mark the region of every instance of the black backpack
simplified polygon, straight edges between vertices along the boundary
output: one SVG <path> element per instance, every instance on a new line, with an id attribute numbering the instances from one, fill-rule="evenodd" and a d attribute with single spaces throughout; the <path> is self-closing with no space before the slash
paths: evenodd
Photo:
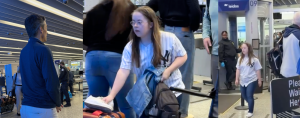
<path id="1" fill-rule="evenodd" d="M 148 106 L 152 106 L 152 112 L 153 111 L 156 111 L 153 113 L 157 115 L 149 115 L 149 111 L 151 111 L 151 110 L 147 110 L 146 113 L 147 111 L 146 115 L 152 117 L 150 116 L 155 116 L 155 118 L 180 118 L 179 104 L 175 95 L 170 89 L 167 85 L 162 82 L 159 82 L 156 87 L 154 96 L 150 105 Z"/>
<path id="2" fill-rule="evenodd" d="M 273 73 L 275 77 L 282 78 L 284 78 L 284 76 L 280 74 L 280 72 L 283 56 L 283 51 L 282 47 L 283 37 L 281 37 L 281 39 L 276 46 L 267 53 L 267 57 L 269 64 L 269 68 L 271 69 L 271 73 Z"/>

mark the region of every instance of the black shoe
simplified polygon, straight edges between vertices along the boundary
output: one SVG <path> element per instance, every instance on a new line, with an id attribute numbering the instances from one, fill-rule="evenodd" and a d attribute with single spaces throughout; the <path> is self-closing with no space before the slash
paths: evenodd
<path id="1" fill-rule="evenodd" d="M 73 94 L 72 92 L 72 96 L 75 96 L 74 92 Z"/>
<path id="2" fill-rule="evenodd" d="M 227 90 L 230 90 L 230 87 L 228 83 L 226 82 L 223 83 L 226 85 Z"/>
<path id="3" fill-rule="evenodd" d="M 18 116 L 22 116 L 18 113 L 17 114 Z"/>
<path id="4" fill-rule="evenodd" d="M 72 104 L 68 104 L 64 105 L 64 107 L 70 107 L 71 105 Z"/>
<path id="5" fill-rule="evenodd" d="M 233 87 L 231 82 L 228 82 L 229 90 L 233 90 Z"/>

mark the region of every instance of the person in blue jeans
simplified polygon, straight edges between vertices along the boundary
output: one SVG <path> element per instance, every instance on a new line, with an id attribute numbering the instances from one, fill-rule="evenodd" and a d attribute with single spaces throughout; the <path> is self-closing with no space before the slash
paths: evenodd
<path id="1" fill-rule="evenodd" d="M 235 84 L 238 85 L 240 84 L 241 93 L 243 98 L 248 102 L 249 110 L 247 115 L 245 116 L 248 117 L 248 118 L 253 116 L 254 104 L 254 92 L 257 86 L 261 87 L 262 83 L 260 71 L 261 68 L 262 70 L 262 67 L 260 63 L 258 58 L 254 56 L 253 50 L 251 44 L 247 43 L 245 43 L 241 45 L 242 51 L 241 57 L 239 57 L 238 62 L 236 66 L 237 70 L 236 71 L 236 79 Z"/>
<path id="2" fill-rule="evenodd" d="M 89 95 L 96 97 L 103 96 L 107 96 L 109 92 L 109 88 L 114 84 L 115 78 L 120 66 L 121 62 L 122 53 L 125 46 L 128 42 L 128 37 L 132 28 L 130 24 L 131 18 L 131 14 L 135 8 L 134 4 L 129 0 L 104 0 L 97 5 L 91 10 L 88 12 L 83 24 L 83 44 L 87 46 L 86 61 L 85 74 L 86 72 L 86 78 L 89 88 Z M 124 86 L 116 96 L 116 100 L 120 110 L 122 112 L 125 114 L 126 118 L 135 118 L 136 116 L 134 111 L 128 103 L 125 98 L 130 89 L 133 87 L 134 79 L 132 74 L 130 74 L 127 79 Z"/>
<path id="3" fill-rule="evenodd" d="M 199 27 L 200 23 L 201 11 L 200 9 L 198 0 L 150 0 L 146 5 L 153 9 L 155 12 L 159 11 L 161 19 L 164 25 L 164 31 L 174 33 L 180 41 L 187 52 L 188 58 L 186 62 L 183 66 L 180 67 L 180 71 L 182 72 L 183 77 L 183 81 L 185 85 L 185 89 L 189 90 L 192 88 L 194 77 L 193 79 L 194 59 L 195 51 L 194 36 L 193 31 L 197 31 Z M 188 111 L 190 98 L 188 94 L 183 94 L 177 98 L 180 104 L 180 112 L 182 113 L 181 117 L 187 117 L 188 115 Z"/>
<path id="4" fill-rule="evenodd" d="M 219 44 L 218 46 L 219 38 L 219 31 L 218 22 L 220 22 L 218 18 L 218 0 L 206 0 L 207 5 L 206 3 L 205 12 L 203 18 L 203 34 L 202 32 L 203 42 L 204 46 L 208 54 L 211 54 L 211 72 L 212 78 L 211 78 L 214 85 L 214 87 L 217 91 L 214 99 L 212 100 L 211 107 L 209 115 L 209 118 L 217 118 L 218 116 L 218 97 L 219 83 L 218 85 L 219 77 L 219 58 L 218 54 Z M 211 46 L 211 51 L 210 49 Z"/>

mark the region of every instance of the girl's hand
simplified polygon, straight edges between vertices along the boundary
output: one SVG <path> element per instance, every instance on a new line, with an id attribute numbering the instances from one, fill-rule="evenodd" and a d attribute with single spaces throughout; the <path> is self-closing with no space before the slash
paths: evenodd
<path id="1" fill-rule="evenodd" d="M 260 88 L 262 85 L 262 81 L 258 80 L 258 84 Z"/>
<path id="2" fill-rule="evenodd" d="M 236 79 L 235 84 L 237 87 L 239 83 L 238 79 Z"/>
<path id="3" fill-rule="evenodd" d="M 167 80 L 170 76 L 171 72 L 167 69 L 165 69 L 165 71 L 163 73 L 161 81 Z"/>
<path id="4" fill-rule="evenodd" d="M 106 103 L 112 102 L 111 101 L 115 98 L 109 95 L 108 96 L 103 98 L 102 100 Z"/>

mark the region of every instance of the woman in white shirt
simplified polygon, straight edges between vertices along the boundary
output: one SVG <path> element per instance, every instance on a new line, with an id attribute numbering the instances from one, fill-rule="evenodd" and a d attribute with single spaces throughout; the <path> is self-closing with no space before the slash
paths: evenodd
<path id="1" fill-rule="evenodd" d="M 187 55 L 185 50 L 178 38 L 174 34 L 160 31 L 159 21 L 155 13 L 151 8 L 144 6 L 145 7 L 140 7 L 135 10 L 132 15 L 132 19 L 131 24 L 133 27 L 130 37 L 131 41 L 127 44 L 123 52 L 121 65 L 116 77 L 111 93 L 107 97 L 103 98 L 104 101 L 109 102 L 113 99 L 123 86 L 125 81 L 131 70 L 136 74 L 137 78 L 141 77 L 144 70 L 151 66 L 157 67 L 162 66 L 168 67 L 164 72 L 162 77 L 162 81 L 170 87 L 185 88 L 185 85 L 183 83 L 181 74 L 178 68 L 184 64 L 187 59 Z M 177 98 L 181 93 L 175 93 Z"/>
<path id="2" fill-rule="evenodd" d="M 22 83 L 20 71 L 19 66 L 16 74 L 14 74 L 13 78 L 14 76 L 14 84 L 13 84 L 15 88 L 16 100 L 17 111 L 17 115 L 20 116 L 20 111 L 22 103 L 23 96 L 22 89 Z"/>
<path id="3" fill-rule="evenodd" d="M 262 69 L 262 67 L 257 57 L 253 54 L 253 50 L 251 44 L 247 43 L 243 43 L 241 47 L 242 49 L 242 53 L 238 60 L 238 62 L 236 66 L 237 69 L 236 74 L 236 79 L 235 83 L 236 85 L 240 84 L 241 93 L 243 98 L 248 102 L 249 109 L 248 113 L 246 117 L 251 117 L 253 116 L 254 102 L 254 97 L 253 97 L 255 89 L 256 89 L 257 85 L 261 88 L 262 82 L 260 73 L 260 69 Z"/>

